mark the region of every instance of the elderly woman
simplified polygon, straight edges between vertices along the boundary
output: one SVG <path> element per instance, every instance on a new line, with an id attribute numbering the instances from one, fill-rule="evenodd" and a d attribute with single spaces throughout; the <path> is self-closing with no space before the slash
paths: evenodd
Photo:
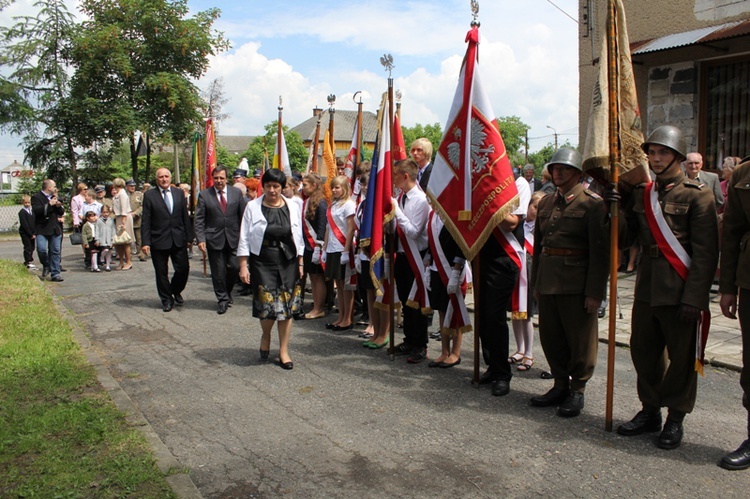
<path id="1" fill-rule="evenodd" d="M 125 188 L 127 183 L 120 177 L 114 179 L 112 187 L 113 199 L 113 212 L 115 216 L 115 222 L 117 229 L 117 233 L 120 234 L 124 231 L 130 236 L 130 242 L 123 244 L 115 244 L 115 248 L 118 256 L 119 264 L 116 270 L 130 270 L 132 266 L 130 246 L 134 238 L 133 222 L 131 214 L 131 207 L 128 194 Z"/>
<path id="2" fill-rule="evenodd" d="M 279 365 L 286 370 L 294 369 L 288 350 L 292 317 L 301 312 L 302 307 L 299 281 L 302 275 L 304 246 L 301 223 L 301 215 L 297 204 L 281 195 L 287 179 L 282 170 L 270 169 L 262 176 L 263 195 L 248 203 L 243 216 L 237 253 L 240 264 L 240 279 L 253 287 L 253 316 L 260 319 L 262 330 L 260 356 L 263 361 L 269 357 L 271 334 L 274 322 L 277 322 L 279 341 Z"/>

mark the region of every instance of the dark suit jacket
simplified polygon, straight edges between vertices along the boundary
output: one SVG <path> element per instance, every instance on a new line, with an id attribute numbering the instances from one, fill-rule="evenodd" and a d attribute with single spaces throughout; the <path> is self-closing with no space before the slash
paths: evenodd
<path id="1" fill-rule="evenodd" d="M 158 250 L 169 250 L 175 247 L 185 247 L 192 238 L 187 203 L 183 190 L 172 186 L 170 190 L 174 205 L 171 215 L 159 188 L 151 189 L 144 194 L 143 204 L 141 233 L 142 237 L 142 245 Z"/>
<path id="2" fill-rule="evenodd" d="M 205 242 L 209 250 L 220 250 L 228 246 L 236 250 L 239 242 L 239 231 L 247 200 L 238 188 L 231 186 L 226 186 L 227 207 L 226 213 L 222 212 L 215 189 L 211 187 L 200 192 L 195 215 L 195 233 L 198 243 Z"/>
<path id="3" fill-rule="evenodd" d="M 423 174 L 420 180 L 419 179 L 419 184 L 423 191 L 426 192 L 427 184 L 428 186 L 430 175 L 431 177 L 431 172 L 433 167 L 433 163 L 430 163 L 425 169 Z"/>
<path id="4" fill-rule="evenodd" d="M 24 208 L 19 211 L 19 233 L 26 236 L 31 237 L 35 234 L 35 222 L 33 214 L 29 214 L 27 210 Z"/>
<path id="5" fill-rule="evenodd" d="M 31 198 L 32 211 L 34 215 L 35 229 L 35 234 L 47 236 L 62 235 L 62 230 L 61 225 L 58 221 L 58 217 L 63 216 L 66 211 L 62 205 L 54 207 L 50 206 L 49 200 L 43 191 L 37 191 Z"/>
<path id="6" fill-rule="evenodd" d="M 530 189 L 532 193 L 537 191 L 541 189 L 542 185 L 542 181 L 539 179 L 533 178 L 531 182 L 529 182 Z"/>

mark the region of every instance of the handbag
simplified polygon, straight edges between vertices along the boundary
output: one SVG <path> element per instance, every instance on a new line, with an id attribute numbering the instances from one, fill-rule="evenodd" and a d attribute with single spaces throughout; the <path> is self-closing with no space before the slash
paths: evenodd
<path id="1" fill-rule="evenodd" d="M 114 236 L 112 241 L 113 245 L 124 245 L 131 244 L 132 240 L 130 235 L 127 231 L 123 230 Z"/>
<path id="2" fill-rule="evenodd" d="M 74 232 L 70 234 L 69 238 L 72 245 L 81 245 L 83 242 L 82 238 L 82 234 L 79 232 Z"/>

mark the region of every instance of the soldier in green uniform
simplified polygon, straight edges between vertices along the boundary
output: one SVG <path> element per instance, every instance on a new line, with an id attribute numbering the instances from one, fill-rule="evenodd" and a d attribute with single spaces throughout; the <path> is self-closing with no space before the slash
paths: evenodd
<path id="1" fill-rule="evenodd" d="M 133 179 L 129 179 L 126 183 L 126 188 L 128 192 L 131 209 L 131 214 L 133 221 L 133 225 L 137 255 L 140 261 L 146 261 L 146 257 L 141 248 L 141 216 L 142 212 L 143 192 L 136 190 L 136 183 Z"/>
<path id="2" fill-rule="evenodd" d="M 609 244 L 609 214 L 606 204 L 599 195 L 587 189 L 580 182 L 582 173 L 580 153 L 564 148 L 557 151 L 547 166 L 558 192 L 545 196 L 539 203 L 534 236 L 535 246 L 531 279 L 538 299 L 540 340 L 554 379 L 554 387 L 545 394 L 531 399 L 531 405 L 539 407 L 558 406 L 557 415 L 563 417 L 574 417 L 579 415 L 584 405 L 584 389 L 595 368 L 598 342 L 597 310 L 605 295 L 608 272 Z"/>
<path id="3" fill-rule="evenodd" d="M 740 378 L 740 384 L 743 390 L 743 405 L 748 411 L 748 437 L 739 448 L 723 457 L 719 465 L 725 469 L 738 470 L 750 468 L 750 248 L 748 244 L 750 237 L 750 155 L 733 172 L 729 182 L 723 222 L 720 284 L 719 290 L 722 294 L 720 303 L 723 314 L 732 319 L 739 317 L 743 343 L 742 355 L 743 365 Z"/>
<path id="4" fill-rule="evenodd" d="M 656 445 L 662 449 L 674 449 L 680 445 L 683 435 L 683 419 L 694 407 L 697 386 L 696 357 L 696 341 L 702 311 L 708 311 L 709 293 L 718 263 L 718 225 L 713 194 L 699 183 L 686 177 L 679 164 L 686 158 L 684 139 L 680 130 L 672 126 L 663 126 L 656 129 L 642 145 L 656 178 L 655 182 L 636 186 L 630 193 L 623 193 L 623 205 L 627 222 L 627 239 L 639 238 L 642 258 L 638 269 L 631 323 L 631 356 L 637 375 L 637 389 L 642 408 L 632 420 L 618 427 L 618 433 L 626 436 L 662 430 Z M 662 429 L 661 407 L 668 407 L 667 419 Z"/>

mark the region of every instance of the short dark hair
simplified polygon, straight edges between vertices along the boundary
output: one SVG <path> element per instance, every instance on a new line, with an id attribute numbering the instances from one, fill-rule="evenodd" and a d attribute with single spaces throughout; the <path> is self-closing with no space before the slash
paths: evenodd
<path id="1" fill-rule="evenodd" d="M 222 171 L 225 172 L 226 177 L 229 178 L 228 169 L 224 166 L 217 166 L 212 172 L 212 178 L 213 176 L 213 175 Z"/>
<path id="2" fill-rule="evenodd" d="M 262 176 L 261 181 L 261 185 L 264 186 L 269 182 L 274 182 L 280 184 L 282 189 L 286 187 L 287 176 L 285 174 L 282 170 L 275 168 L 271 168 L 265 172 Z"/>

